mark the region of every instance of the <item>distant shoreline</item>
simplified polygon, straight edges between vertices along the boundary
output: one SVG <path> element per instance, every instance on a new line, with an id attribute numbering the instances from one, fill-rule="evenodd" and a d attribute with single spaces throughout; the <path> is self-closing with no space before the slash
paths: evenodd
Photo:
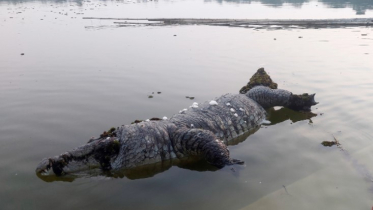
<path id="1" fill-rule="evenodd" d="M 373 26 L 373 18 L 362 18 L 340 19 L 210 19 L 188 18 L 110 18 L 88 17 L 83 17 L 83 19 L 111 20 L 124 21 L 122 22 L 114 22 L 114 24 L 118 24 L 118 26 L 141 25 L 157 26 L 170 25 L 201 25 L 224 26 L 238 27 L 261 28 L 289 28 L 293 27 L 316 28 L 341 27 L 356 26 Z"/>

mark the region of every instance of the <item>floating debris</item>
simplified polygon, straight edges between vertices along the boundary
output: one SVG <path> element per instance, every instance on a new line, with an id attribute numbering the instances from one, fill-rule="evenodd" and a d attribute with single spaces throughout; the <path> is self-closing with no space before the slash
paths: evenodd
<path id="1" fill-rule="evenodd" d="M 342 148 L 340 143 L 339 142 L 335 137 L 336 136 L 332 135 L 334 139 L 334 141 L 323 141 L 321 144 L 326 147 L 331 147 L 335 145 L 342 150 L 344 149 Z"/>
<path id="2" fill-rule="evenodd" d="M 331 147 L 337 144 L 335 141 L 323 141 L 321 144 L 326 147 Z"/>

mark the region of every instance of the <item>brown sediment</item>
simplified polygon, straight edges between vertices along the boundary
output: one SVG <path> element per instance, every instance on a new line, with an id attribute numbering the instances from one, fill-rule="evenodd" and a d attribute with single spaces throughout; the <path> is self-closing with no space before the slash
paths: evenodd
<path id="1" fill-rule="evenodd" d="M 265 68 L 261 68 L 257 70 L 257 71 L 250 79 L 250 80 L 247 85 L 241 88 L 239 92 L 239 93 L 244 94 L 250 90 L 252 88 L 256 86 L 264 86 L 268 87 L 272 89 L 277 89 L 277 83 L 274 83 L 270 77 L 264 69 Z"/>

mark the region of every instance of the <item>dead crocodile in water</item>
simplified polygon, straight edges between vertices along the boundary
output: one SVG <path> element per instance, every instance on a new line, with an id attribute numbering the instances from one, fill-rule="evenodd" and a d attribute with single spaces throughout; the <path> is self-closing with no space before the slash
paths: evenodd
<path id="1" fill-rule="evenodd" d="M 102 135 L 97 139 L 92 139 L 86 144 L 57 156 L 43 159 L 38 165 L 36 169 L 38 176 L 55 175 L 59 176 L 76 172 L 98 168 L 104 171 L 116 171 L 177 158 L 181 159 L 194 156 L 203 158 L 212 165 L 221 168 L 227 165 L 242 164 L 243 161 L 231 158 L 227 145 L 237 137 L 258 128 L 266 118 L 265 108 L 276 106 L 283 106 L 295 110 L 302 110 L 309 111 L 312 106 L 317 104 L 314 99 L 315 94 L 310 95 L 306 94 L 297 95 L 285 90 L 277 89 L 277 84 L 272 81 L 262 67 L 253 76 L 248 84 L 240 90 L 240 94 L 226 94 L 213 101 L 205 102 L 201 104 L 194 103 L 190 108 L 184 109 L 169 119 L 153 121 L 145 121 L 112 129 Z"/>

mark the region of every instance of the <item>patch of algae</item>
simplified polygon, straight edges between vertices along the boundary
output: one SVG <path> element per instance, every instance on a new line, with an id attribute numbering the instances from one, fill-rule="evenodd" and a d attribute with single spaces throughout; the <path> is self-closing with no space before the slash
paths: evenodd
<path id="1" fill-rule="evenodd" d="M 257 71 L 250 79 L 250 80 L 247 85 L 241 88 L 239 92 L 242 94 L 244 94 L 254 87 L 259 85 L 268 87 L 272 89 L 277 89 L 277 83 L 274 83 L 270 77 L 264 69 L 265 68 L 261 68 L 257 70 Z"/>

